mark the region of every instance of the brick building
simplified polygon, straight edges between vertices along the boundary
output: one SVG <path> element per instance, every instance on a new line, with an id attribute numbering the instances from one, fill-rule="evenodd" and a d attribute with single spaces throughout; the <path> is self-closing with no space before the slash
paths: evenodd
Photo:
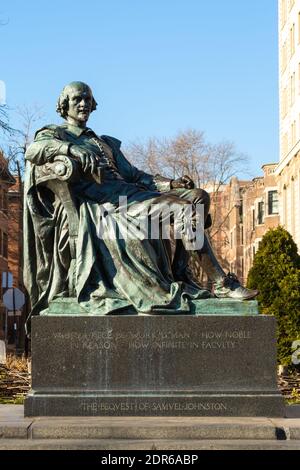
<path id="1" fill-rule="evenodd" d="M 3 303 L 3 295 L 9 285 L 4 281 L 9 279 L 6 275 L 3 282 L 3 273 L 11 273 L 13 277 L 13 287 L 17 287 L 24 292 L 23 281 L 22 251 L 23 235 L 23 185 L 21 179 L 17 176 L 13 176 L 8 168 L 7 162 L 2 152 L 0 150 L 0 282 L 0 338 L 6 338 L 9 345 L 15 346 L 19 349 L 23 350 L 25 337 L 24 332 L 24 323 L 26 316 L 26 309 L 24 308 L 14 316 L 12 314 L 6 315 L 6 309 Z"/>
<path id="2" fill-rule="evenodd" d="M 3 291 L 6 290 L 2 286 L 3 273 L 7 273 L 9 270 L 9 264 L 8 260 L 9 256 L 9 251 L 8 247 L 9 241 L 9 219 L 8 206 L 9 208 L 8 198 L 9 188 L 13 186 L 16 182 L 15 178 L 11 174 L 8 169 L 7 162 L 3 154 L 0 149 L 0 337 L 4 335 L 5 321 L 5 308 L 3 304 Z"/>
<path id="3" fill-rule="evenodd" d="M 281 224 L 290 232 L 298 246 L 298 251 L 300 248 L 300 214 L 299 210 L 300 200 L 300 0 L 279 0 L 278 4 L 279 20 L 279 90 L 280 112 L 280 160 L 276 170 L 276 174 L 278 178 L 279 201 L 280 200 L 279 208 Z"/>
<path id="4" fill-rule="evenodd" d="M 23 249 L 23 185 L 21 179 L 17 176 L 15 176 L 15 183 L 8 189 L 8 212 L 9 216 L 8 227 L 8 263 L 10 272 L 13 274 L 13 285 L 23 290 L 23 255 L 22 257 Z"/>
<path id="5" fill-rule="evenodd" d="M 211 210 L 213 221 L 213 225 L 210 231 L 211 239 L 217 256 L 223 268 L 226 272 L 230 271 L 235 273 L 239 278 L 243 278 L 243 265 L 242 261 L 243 253 L 243 247 L 242 238 L 243 234 L 241 230 L 243 226 L 242 213 L 242 190 L 250 182 L 239 180 L 233 176 L 229 184 L 220 186 L 216 193 L 212 192 L 211 197 L 212 206 Z"/>
<path id="6" fill-rule="evenodd" d="M 264 234 L 270 229 L 279 225 L 279 214 L 278 193 L 275 174 L 276 164 L 267 164 L 262 167 L 264 176 L 254 178 L 252 181 L 239 180 L 234 176 L 229 184 L 221 186 L 216 194 L 211 193 L 213 219 L 214 223 L 211 231 L 212 241 L 218 258 L 224 269 L 235 273 L 242 282 L 246 283 L 248 273 L 253 263 L 255 253 Z"/>

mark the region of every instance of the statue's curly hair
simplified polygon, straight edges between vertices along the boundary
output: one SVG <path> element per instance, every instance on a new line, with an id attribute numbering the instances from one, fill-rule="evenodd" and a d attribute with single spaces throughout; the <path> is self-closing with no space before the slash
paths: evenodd
<path id="1" fill-rule="evenodd" d="M 92 107 L 91 111 L 92 113 L 95 109 L 96 111 L 97 103 L 93 96 L 92 90 L 91 89 L 88 85 L 84 83 L 79 81 L 75 81 L 70 83 L 64 87 L 58 99 L 56 107 L 56 111 L 64 118 L 66 119 L 69 106 L 69 89 L 77 87 L 84 88 L 89 90 L 92 96 Z"/>

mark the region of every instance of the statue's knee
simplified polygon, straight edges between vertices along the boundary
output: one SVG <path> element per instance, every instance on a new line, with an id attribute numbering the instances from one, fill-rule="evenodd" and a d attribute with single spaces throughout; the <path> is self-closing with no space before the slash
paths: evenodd
<path id="1" fill-rule="evenodd" d="M 207 229 L 211 227 L 212 225 L 212 219 L 210 214 L 208 212 L 208 214 L 205 221 L 204 229 Z"/>
<path id="2" fill-rule="evenodd" d="M 202 191 L 202 196 L 205 201 L 205 203 L 209 208 L 210 204 L 210 197 L 209 193 L 204 190 L 200 190 Z"/>
<path id="3" fill-rule="evenodd" d="M 208 193 L 204 190 L 199 188 L 197 188 L 190 190 L 192 191 L 194 196 L 194 200 L 198 203 L 204 204 L 205 208 L 207 208 L 207 210 L 210 206 L 210 197 Z"/>

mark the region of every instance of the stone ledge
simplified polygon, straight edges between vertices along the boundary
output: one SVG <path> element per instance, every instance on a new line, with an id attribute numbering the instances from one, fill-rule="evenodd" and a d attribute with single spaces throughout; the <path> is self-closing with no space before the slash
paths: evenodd
<path id="1" fill-rule="evenodd" d="M 128 440 L 124 439 L 120 440 L 113 439 L 109 440 L 85 440 L 45 439 L 38 440 L 36 439 L 31 440 L 11 439 L 0 439 L 0 450 L 107 450 L 111 450 L 115 451 L 122 450 L 128 451 L 133 450 L 148 450 L 152 451 L 159 450 L 196 450 L 292 450 L 300 450 L 300 441 L 240 440 L 149 440 Z"/>
<path id="2" fill-rule="evenodd" d="M 31 422 L 28 422 L 28 420 L 23 420 L 25 421 L 0 421 L 0 438 L 8 438 L 27 439 L 28 435 L 28 429 L 30 426 Z"/>
<path id="3" fill-rule="evenodd" d="M 29 420 L 25 418 L 16 421 L 13 417 L 10 422 L 6 413 L 5 420 L 1 420 L 1 406 L 0 408 L 0 418 L 2 438 L 7 439 L 13 438 L 20 439 L 39 440 L 43 439 L 72 440 L 80 439 L 89 440 L 113 440 L 126 439 L 130 441 L 135 440 L 147 440 L 151 439 L 162 440 L 179 440 L 183 441 L 190 440 L 257 440 L 300 440 L 300 419 L 267 418 L 211 417 L 86 417 L 42 417 Z"/>
<path id="4" fill-rule="evenodd" d="M 300 450 L 300 419 L 271 418 L 207 417 L 63 417 L 22 418 L 23 407 L 18 405 L 0 405 L 0 427 L 1 431 L 0 450 L 36 450 L 40 449 L 49 450 L 75 450 L 79 449 L 94 450 L 220 450 L 226 449 L 239 450 Z"/>
<path id="5" fill-rule="evenodd" d="M 25 415 L 30 417 L 45 416 L 82 416 L 119 416 L 128 417 L 132 416 L 149 417 L 159 416 L 170 417 L 174 416 L 191 417 L 195 416 L 202 417 L 212 417 L 216 416 L 225 417 L 233 416 L 238 417 L 284 417 L 283 400 L 279 392 L 269 393 L 250 393 L 246 391 L 242 393 L 217 394 L 212 392 L 200 394 L 183 393 L 165 394 L 152 393 L 148 394 L 143 393 L 135 394 L 126 393 L 122 394 L 110 394 L 92 393 L 88 394 L 76 393 L 55 394 L 31 393 L 27 396 L 25 403 Z"/>
<path id="6" fill-rule="evenodd" d="M 235 419 L 231 420 L 197 419 L 171 419 L 167 422 L 160 420 L 153 420 L 149 421 L 149 418 L 134 419 L 126 418 L 122 421 L 113 419 L 108 421 L 101 419 L 94 419 L 92 422 L 83 418 L 78 420 L 70 418 L 65 420 L 59 419 L 52 421 L 45 419 L 41 419 L 34 422 L 31 428 L 31 435 L 33 439 L 113 439 L 142 440 L 157 439 L 161 440 L 168 439 L 176 440 L 235 439 L 255 439 L 276 440 L 278 435 L 276 426 L 266 419 L 258 420 L 241 420 Z"/>
<path id="7" fill-rule="evenodd" d="M 285 418 L 300 418 L 300 404 L 294 404 L 290 405 L 287 405 L 285 408 Z"/>

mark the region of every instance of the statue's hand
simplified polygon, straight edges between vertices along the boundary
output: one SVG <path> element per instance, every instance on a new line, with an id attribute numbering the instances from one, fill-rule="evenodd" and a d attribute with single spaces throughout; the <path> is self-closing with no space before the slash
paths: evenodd
<path id="1" fill-rule="evenodd" d="M 171 184 L 171 188 L 173 189 L 178 188 L 193 189 L 195 186 L 193 180 L 187 175 L 182 176 L 182 177 L 172 181 Z"/>
<path id="2" fill-rule="evenodd" d="M 75 145 L 71 145 L 69 150 L 70 156 L 75 158 L 79 160 L 81 164 L 82 168 L 84 172 L 90 171 L 92 175 L 95 171 L 96 167 L 100 165 L 99 164 L 97 156 L 92 152 L 87 150 L 80 146 L 73 144 Z"/>

